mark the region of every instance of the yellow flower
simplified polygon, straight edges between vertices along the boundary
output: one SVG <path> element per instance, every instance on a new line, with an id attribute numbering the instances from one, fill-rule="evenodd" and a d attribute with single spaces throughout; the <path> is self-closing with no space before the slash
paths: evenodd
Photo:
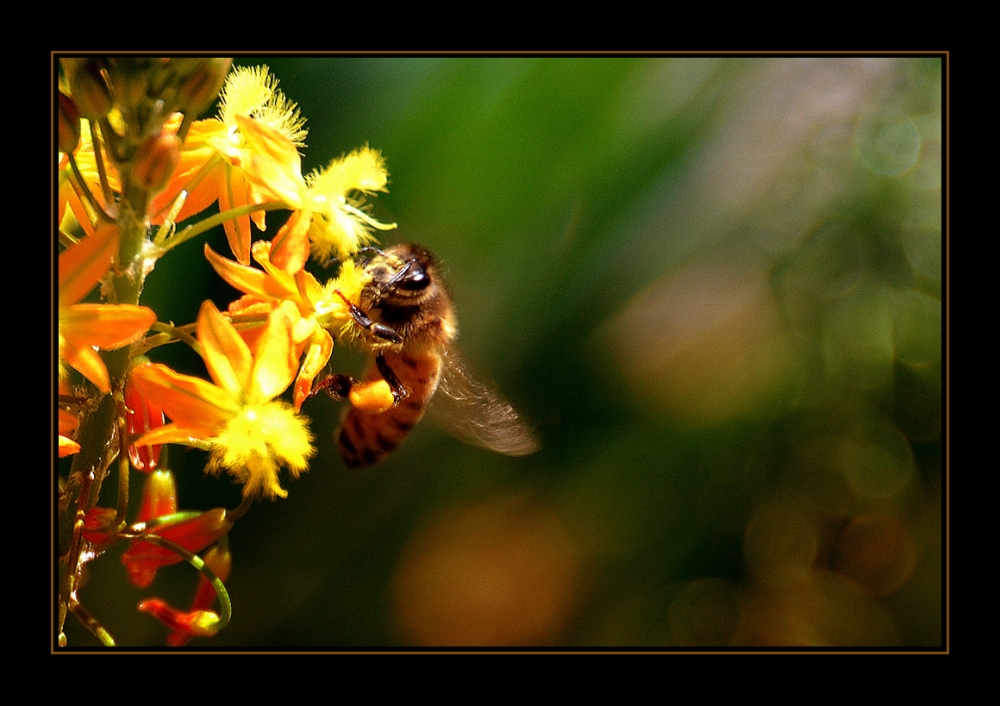
<path id="1" fill-rule="evenodd" d="M 218 196 L 220 210 L 224 211 L 253 203 L 262 203 L 270 198 L 295 206 L 281 198 L 282 185 L 303 182 L 298 148 L 302 146 L 307 133 L 297 107 L 277 89 L 277 81 L 268 71 L 267 67 L 235 68 L 229 75 L 220 95 L 220 119 L 198 121 L 192 126 L 224 161 L 224 167 L 213 171 L 213 190 Z M 250 233 L 250 217 L 244 216 L 224 222 L 230 246 L 238 261 L 243 264 L 249 263 Z M 259 230 L 265 230 L 264 212 L 260 211 L 252 216 Z"/>
<path id="2" fill-rule="evenodd" d="M 271 242 L 259 241 L 253 244 L 253 257 L 264 270 L 241 265 L 218 255 L 206 245 L 205 254 L 211 265 L 224 280 L 246 295 L 229 306 L 231 316 L 269 311 L 285 302 L 294 304 L 298 317 L 293 326 L 293 338 L 298 352 L 303 361 L 296 380 L 293 395 L 294 408 L 298 411 L 311 390 L 313 381 L 329 361 L 334 345 L 330 331 L 335 329 L 338 339 L 355 333 L 350 310 L 344 299 L 357 303 L 365 281 L 362 271 L 350 260 L 343 262 L 338 277 L 322 285 L 307 270 L 299 270 L 293 275 L 274 265 L 271 260 Z M 240 334 L 252 345 L 259 329 L 242 328 Z"/>
<path id="3" fill-rule="evenodd" d="M 307 461 L 315 452 L 305 418 L 298 416 L 288 404 L 276 399 L 292 382 L 298 365 L 292 333 L 295 311 L 290 303 L 274 308 L 252 351 L 230 321 L 209 300 L 202 304 L 196 327 L 202 355 L 214 384 L 196 377 L 179 374 L 164 365 L 156 364 L 135 368 L 131 381 L 143 395 L 159 404 L 172 422 L 142 435 L 136 445 L 178 443 L 210 449 L 209 472 L 217 473 L 223 468 L 245 485 L 243 495 L 273 498 L 288 496 L 278 481 L 279 466 L 286 466 L 294 479 L 308 468 Z"/>
<path id="4" fill-rule="evenodd" d="M 135 305 L 78 304 L 109 270 L 118 245 L 118 229 L 114 226 L 103 226 L 59 255 L 59 330 L 60 378 L 65 378 L 64 362 L 78 371 L 105 393 L 111 391 L 108 371 L 96 349 L 112 350 L 136 342 L 156 320 L 156 314 L 148 307 Z"/>
<path id="5" fill-rule="evenodd" d="M 334 161 L 325 169 L 311 173 L 306 179 L 299 198 L 293 201 L 288 193 L 286 202 L 297 209 L 274 238 L 273 263 L 293 273 L 301 268 L 310 254 L 321 263 L 334 258 L 344 260 L 352 256 L 363 245 L 373 242 L 372 229 L 387 230 L 395 228 L 396 224 L 384 224 L 370 216 L 365 209 L 365 195 L 386 190 L 388 176 L 382 155 L 366 146 Z"/>

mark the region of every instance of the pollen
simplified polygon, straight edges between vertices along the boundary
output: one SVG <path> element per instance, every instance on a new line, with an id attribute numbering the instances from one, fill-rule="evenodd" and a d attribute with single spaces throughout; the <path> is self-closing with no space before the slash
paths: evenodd
<path id="1" fill-rule="evenodd" d="M 285 466 L 293 479 L 308 468 L 308 460 L 315 452 L 307 419 L 295 414 L 291 407 L 282 402 L 271 402 L 263 405 L 246 407 L 230 421 L 214 441 L 210 470 L 216 473 L 224 468 L 239 481 L 245 482 L 244 495 L 274 498 L 287 496 L 287 492 L 279 485 L 278 474 L 280 467 Z"/>
<path id="2" fill-rule="evenodd" d="M 228 125 L 235 125 L 235 115 L 246 115 L 278 131 L 297 146 L 303 146 L 307 131 L 304 127 L 305 121 L 301 116 L 297 105 L 277 89 L 278 81 L 265 65 L 259 67 L 237 67 L 229 75 L 220 96 L 220 118 Z"/>

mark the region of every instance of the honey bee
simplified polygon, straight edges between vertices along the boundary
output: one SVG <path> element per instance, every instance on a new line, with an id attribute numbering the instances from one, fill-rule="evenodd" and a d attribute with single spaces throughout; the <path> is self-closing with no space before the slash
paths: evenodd
<path id="1" fill-rule="evenodd" d="M 511 456 L 531 454 L 540 448 L 534 434 L 519 418 L 512 406 L 490 389 L 468 376 L 452 347 L 458 329 L 452 299 L 440 277 L 437 258 L 417 244 L 399 244 L 359 261 L 370 280 L 362 289 L 359 306 L 346 300 L 355 323 L 367 331 L 375 360 L 362 384 L 345 375 L 332 375 L 320 382 L 311 394 L 324 390 L 336 399 L 355 398 L 351 393 L 372 382 L 385 381 L 392 393 L 390 408 L 372 414 L 355 404 L 348 409 L 337 437 L 341 454 L 348 467 L 370 466 L 382 460 L 400 445 L 423 416 L 432 398 L 438 390 L 446 400 L 443 420 L 448 430 L 463 440 Z"/>

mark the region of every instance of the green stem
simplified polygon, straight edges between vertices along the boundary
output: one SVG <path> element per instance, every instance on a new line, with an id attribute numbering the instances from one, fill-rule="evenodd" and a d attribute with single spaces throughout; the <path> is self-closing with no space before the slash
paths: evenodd
<path id="1" fill-rule="evenodd" d="M 114 647 L 116 643 L 108 631 L 101 625 L 97 619 L 78 602 L 74 602 L 71 608 L 72 612 L 85 627 L 100 640 L 103 645 L 110 647 Z"/>
<path id="2" fill-rule="evenodd" d="M 220 602 L 220 609 L 219 620 L 214 626 L 216 630 L 220 630 L 227 626 L 232 616 L 232 607 L 230 598 L 223 582 L 205 562 L 201 557 L 189 551 L 176 543 L 154 534 L 143 534 L 142 540 L 176 553 L 202 574 L 212 585 Z"/>
<path id="3" fill-rule="evenodd" d="M 162 245 L 163 252 L 167 252 L 173 248 L 229 220 L 260 211 L 288 210 L 288 205 L 281 202 L 269 202 L 262 204 L 251 204 L 221 212 L 187 227 L 166 240 Z"/>
<path id="4" fill-rule="evenodd" d="M 66 494 L 60 505 L 59 538 L 60 573 L 58 633 L 63 636 L 66 614 L 71 611 L 76 613 L 76 595 L 83 567 L 83 550 L 87 543 L 82 537 L 83 521 L 88 510 L 97 505 L 103 484 L 109 474 L 110 467 L 125 442 L 118 433 L 118 412 L 116 400 L 122 398 L 125 379 L 132 352 L 130 347 L 101 353 L 109 374 L 111 393 L 103 396 L 98 404 L 81 418 L 78 439 L 82 450 L 74 456 L 66 486 Z M 120 304 L 138 304 L 143 284 L 142 251 L 145 235 L 143 219 L 148 201 L 148 194 L 132 185 L 127 172 L 123 172 L 122 179 L 125 184 L 118 223 L 120 232 L 117 265 L 113 270 L 111 300 Z M 128 501 L 119 499 L 119 507 Z"/>
<path id="5" fill-rule="evenodd" d="M 100 204 L 89 188 L 80 171 L 77 163 L 72 153 L 69 157 L 69 162 L 73 178 L 72 186 L 75 190 L 89 205 L 100 220 L 106 223 L 111 223 L 113 220 Z"/>

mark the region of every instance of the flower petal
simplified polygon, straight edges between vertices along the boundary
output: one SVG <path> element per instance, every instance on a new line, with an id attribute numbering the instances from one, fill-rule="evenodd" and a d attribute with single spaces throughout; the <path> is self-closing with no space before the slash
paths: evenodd
<path id="1" fill-rule="evenodd" d="M 83 239 L 60 254 L 59 259 L 59 303 L 61 307 L 77 303 L 85 297 L 109 269 L 118 246 L 118 227 L 111 225 L 106 225 L 98 229 L 94 234 Z"/>
<path id="2" fill-rule="evenodd" d="M 244 158 L 244 172 L 253 183 L 256 190 L 269 199 L 283 202 L 293 209 L 301 208 L 302 196 L 306 189 L 306 184 L 301 172 L 301 160 L 296 145 L 277 130 L 247 116 L 236 114 L 235 119 L 245 143 Z"/>
<path id="3" fill-rule="evenodd" d="M 296 412 L 300 410 L 302 404 L 311 392 L 314 379 L 324 368 L 332 355 L 334 344 L 332 337 L 325 329 L 320 328 L 315 331 L 307 349 L 298 375 L 296 379 L 293 395 L 293 401 Z"/>
<path id="4" fill-rule="evenodd" d="M 247 399 L 252 402 L 261 402 L 268 401 L 284 392 L 293 381 L 298 366 L 292 333 L 293 317 L 298 318 L 297 308 L 290 302 L 286 302 L 270 314 L 268 324 L 258 341 L 255 353 L 252 378 L 247 394 Z"/>
<path id="5" fill-rule="evenodd" d="M 237 396 L 207 381 L 194 377 L 180 374 L 161 364 L 137 367 L 132 373 L 132 381 L 141 394 L 156 402 L 176 424 L 160 427 L 140 437 L 135 443 L 178 443 L 174 439 L 164 440 L 168 430 L 173 431 L 180 427 L 203 432 L 212 432 L 238 412 L 240 408 Z M 197 438 L 205 438 L 213 434 L 199 434 Z"/>
<path id="6" fill-rule="evenodd" d="M 239 264 L 217 254 L 206 243 L 205 248 L 205 255 L 212 267 L 224 280 L 235 288 L 247 294 L 254 294 L 260 297 L 278 300 L 294 296 L 296 292 L 293 280 L 289 277 L 287 281 L 273 277 L 255 268 Z"/>
<path id="7" fill-rule="evenodd" d="M 221 212 L 248 205 L 252 199 L 251 189 L 242 172 L 231 167 L 225 169 L 219 193 L 219 207 Z M 251 240 L 250 217 L 247 213 L 234 219 L 229 219 L 224 222 L 224 227 L 231 250 L 239 263 L 247 266 L 250 261 L 250 246 Z"/>
<path id="8" fill-rule="evenodd" d="M 84 344 L 111 351 L 139 340 L 156 320 L 156 313 L 146 306 L 120 304 L 116 305 L 104 304 L 75 304 L 60 311 L 60 333 L 66 339 L 78 344 Z"/>
<path id="9" fill-rule="evenodd" d="M 110 380 L 108 372 L 102 358 L 90 345 L 80 344 L 63 337 L 60 347 L 60 357 L 65 363 L 79 372 L 88 380 L 94 384 L 101 392 L 106 393 L 110 392 Z"/>
<path id="10" fill-rule="evenodd" d="M 302 270 L 310 254 L 310 242 L 308 236 L 311 228 L 313 216 L 312 212 L 299 210 L 293 213 L 274 237 L 271 255 L 271 262 L 282 270 L 293 273 Z"/>
<path id="11" fill-rule="evenodd" d="M 250 349 L 229 320 L 221 314 L 209 299 L 202 303 L 197 322 L 197 337 L 202 346 L 202 355 L 210 374 L 217 384 L 234 395 L 239 395 L 245 390 L 250 380 L 253 362 Z"/>

